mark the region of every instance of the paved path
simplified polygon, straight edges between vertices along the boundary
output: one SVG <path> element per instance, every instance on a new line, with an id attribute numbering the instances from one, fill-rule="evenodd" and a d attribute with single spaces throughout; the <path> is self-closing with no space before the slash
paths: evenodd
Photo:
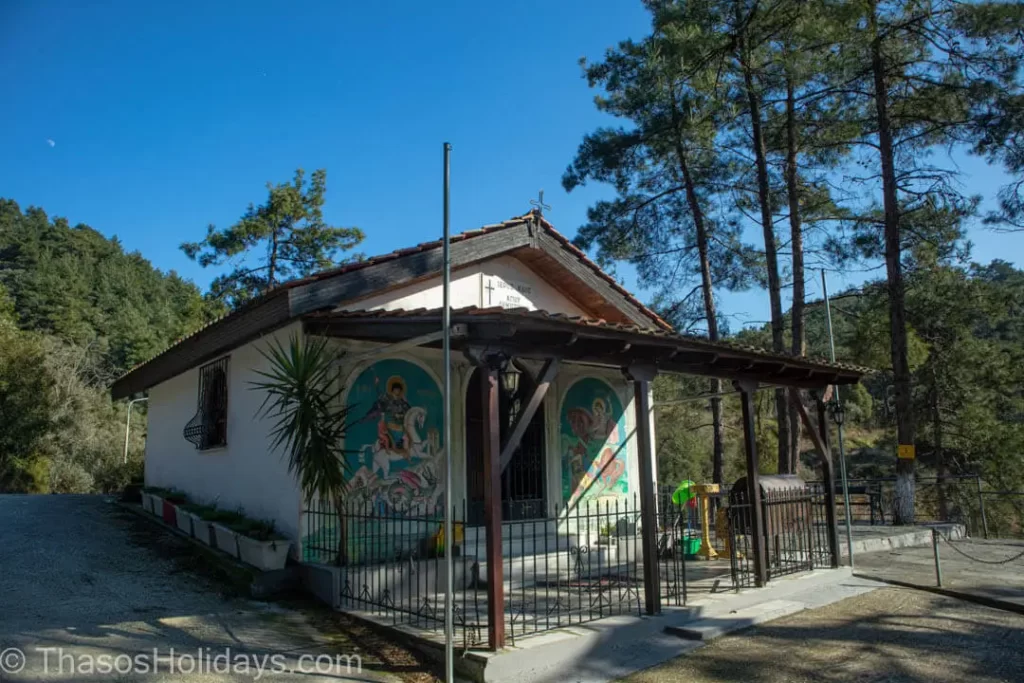
<path id="1" fill-rule="evenodd" d="M 0 496 L 0 540 L 0 668 L 0 681 L 188 681 L 196 683 L 255 680 L 270 681 L 384 680 L 380 673 L 358 673 L 357 660 L 338 659 L 337 655 L 351 655 L 312 625 L 307 613 L 222 594 L 224 584 L 208 578 L 200 557 L 188 551 L 186 542 L 99 496 L 16 496 Z M 17 648 L 25 654 L 24 669 L 15 675 L 9 671 L 20 666 L 18 653 L 6 648 Z"/>
<path id="2" fill-rule="evenodd" d="M 1024 677 L 1024 616 L 911 589 L 885 588 L 764 624 L 742 633 L 726 636 L 671 662 L 628 677 L 626 683 L 659 683 L 663 681 L 686 681 L 690 683 L 710 683 L 738 681 L 771 683 L 868 682 L 905 683 L 1021 681 Z"/>
<path id="3" fill-rule="evenodd" d="M 965 539 L 952 541 L 939 541 L 939 555 L 943 578 L 943 588 L 1024 606 L 1024 541 Z M 925 547 L 900 548 L 896 550 L 861 554 L 855 556 L 856 571 L 857 575 L 930 587 L 936 586 L 936 580 L 933 549 L 930 544 Z"/>

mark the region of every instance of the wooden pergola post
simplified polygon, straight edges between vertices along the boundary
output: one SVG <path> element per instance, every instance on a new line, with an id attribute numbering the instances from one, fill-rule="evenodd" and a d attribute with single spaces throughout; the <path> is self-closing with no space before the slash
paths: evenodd
<path id="1" fill-rule="evenodd" d="M 766 584 L 768 576 L 765 543 L 765 529 L 759 477 L 759 461 L 756 442 L 754 394 L 757 390 L 757 383 L 752 381 L 735 381 L 735 387 L 740 391 L 747 472 L 746 480 L 748 489 L 747 496 L 750 507 L 749 515 L 755 579 L 755 586 L 761 587 Z"/>
<path id="2" fill-rule="evenodd" d="M 834 469 L 830 451 L 827 409 L 824 402 L 819 396 L 815 396 L 818 416 L 818 424 L 816 429 L 802 401 L 798 399 L 792 401 L 799 414 L 804 427 L 811 439 L 819 456 L 822 468 L 822 478 L 825 489 L 827 534 L 831 558 L 830 566 L 837 569 L 840 565 L 838 534 L 836 512 L 835 481 Z"/>
<path id="3" fill-rule="evenodd" d="M 485 549 L 487 563 L 488 633 L 488 644 L 490 650 L 499 650 L 505 646 L 502 535 L 500 440 L 499 393 L 498 366 L 493 362 L 488 362 L 480 367 L 482 392 L 481 397 L 484 408 L 483 471 L 484 523 L 486 536 Z"/>
<path id="4" fill-rule="evenodd" d="M 650 383 L 658 373 L 654 366 L 629 366 L 624 373 L 634 384 L 634 402 L 640 484 L 640 509 L 642 526 L 641 539 L 646 614 L 651 615 L 661 614 L 661 606 L 658 547 L 657 498 L 655 493 L 653 440 L 651 430 L 651 407 L 649 397 Z"/>

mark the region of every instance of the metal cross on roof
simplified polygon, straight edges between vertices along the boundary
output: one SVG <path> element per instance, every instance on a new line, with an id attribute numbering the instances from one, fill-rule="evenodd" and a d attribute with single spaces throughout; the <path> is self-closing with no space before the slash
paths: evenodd
<path id="1" fill-rule="evenodd" d="M 538 199 L 534 200 L 530 200 L 530 204 L 537 209 L 542 213 L 545 209 L 550 210 L 552 207 L 544 203 L 544 190 L 540 189 Z"/>

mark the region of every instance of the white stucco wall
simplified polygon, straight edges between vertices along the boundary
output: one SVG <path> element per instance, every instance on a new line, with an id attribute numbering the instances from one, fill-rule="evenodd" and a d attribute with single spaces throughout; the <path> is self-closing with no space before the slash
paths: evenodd
<path id="1" fill-rule="evenodd" d="M 503 256 L 457 270 L 452 274 L 451 301 L 454 308 L 473 306 L 483 307 L 502 306 L 507 308 L 522 307 L 530 309 L 581 316 L 586 314 L 578 305 L 549 284 L 523 263 L 511 256 Z M 443 306 L 442 283 L 440 277 L 360 300 L 344 303 L 343 310 L 403 309 L 436 308 Z"/>
<path id="2" fill-rule="evenodd" d="M 268 422 L 255 417 L 266 393 L 252 390 L 249 383 L 258 378 L 254 370 L 266 368 L 266 361 L 258 351 L 274 338 L 286 343 L 288 336 L 301 330 L 301 323 L 294 323 L 261 339 L 232 350 L 228 355 L 228 415 L 227 446 L 199 451 L 182 436 L 182 429 L 197 412 L 199 369 L 195 368 L 149 389 L 145 474 L 145 485 L 179 489 L 198 503 L 214 503 L 225 509 L 241 508 L 247 516 L 274 521 L 278 530 L 293 539 L 298 539 L 301 498 L 297 482 L 287 471 L 287 463 L 280 455 L 269 451 Z"/>

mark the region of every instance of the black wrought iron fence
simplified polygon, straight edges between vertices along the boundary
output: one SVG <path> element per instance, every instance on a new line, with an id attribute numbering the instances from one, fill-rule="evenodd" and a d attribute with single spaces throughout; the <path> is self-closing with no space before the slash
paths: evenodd
<path id="1" fill-rule="evenodd" d="M 430 632 L 444 633 L 444 606 L 447 570 L 444 558 L 444 514 L 441 506 L 404 512 L 376 509 L 370 504 L 352 503 L 345 505 L 340 515 L 331 503 L 315 501 L 309 504 L 304 512 L 307 532 L 303 539 L 303 556 L 305 561 L 339 566 L 340 608 L 369 615 L 394 625 L 404 625 Z M 453 510 L 453 576 L 454 592 L 453 617 L 458 639 L 466 649 L 486 642 L 488 626 L 486 592 L 480 578 L 478 558 L 484 555 L 484 536 L 467 533 L 464 510 Z"/>
<path id="2" fill-rule="evenodd" d="M 500 554 L 501 600 L 505 634 L 509 643 L 528 635 L 619 615 L 644 615 L 648 590 L 656 590 L 662 607 L 685 606 L 694 588 L 716 591 L 722 583 L 731 588 L 754 585 L 749 505 L 743 495 L 730 499 L 728 492 L 675 504 L 669 496 L 660 496 L 657 512 L 649 518 L 656 531 L 657 584 L 647 585 L 642 537 L 644 525 L 638 495 L 580 500 L 551 508 L 544 519 L 503 521 Z M 317 501 L 306 505 L 302 553 L 305 562 L 335 565 L 339 576 L 339 607 L 396 626 L 410 627 L 439 635 L 443 633 L 446 578 L 443 508 L 397 510 L 358 502 L 348 502 L 340 513 L 330 503 Z M 780 496 L 766 496 L 762 502 L 767 532 L 764 544 L 769 561 L 769 577 L 828 564 L 828 545 L 824 527 L 824 496 L 821 490 L 812 487 Z M 466 649 L 486 645 L 489 627 L 489 596 L 499 593 L 489 585 L 486 527 L 468 524 L 465 506 L 453 510 L 453 607 L 457 642 Z"/>
<path id="3" fill-rule="evenodd" d="M 766 559 L 766 580 L 813 569 L 833 567 L 832 548 L 829 538 L 830 531 L 827 520 L 827 503 L 824 488 L 812 483 L 797 487 L 762 491 L 761 507 L 764 527 L 761 545 Z M 755 542 L 751 514 L 752 508 L 746 491 L 734 490 L 729 500 L 728 516 L 730 533 L 729 546 L 734 581 L 737 586 L 746 587 L 755 585 L 754 563 L 753 558 Z"/>
<path id="4" fill-rule="evenodd" d="M 502 524 L 504 593 L 507 636 L 513 644 L 517 637 L 623 614 L 641 615 L 644 596 L 642 565 L 640 506 L 635 495 L 602 500 L 582 500 L 551 508 L 551 517 L 543 520 L 506 522 Z"/>
<path id="5" fill-rule="evenodd" d="M 968 534 L 975 537 L 1016 538 L 1024 536 L 1024 492 L 993 490 L 986 485 L 978 475 L 949 475 L 945 477 L 919 477 L 914 480 L 915 523 L 951 523 L 963 525 Z M 896 478 L 884 478 L 852 478 L 848 480 L 851 500 L 851 517 L 854 524 L 892 523 L 895 506 Z M 837 519 L 843 520 L 843 499 L 841 487 L 836 483 Z"/>

